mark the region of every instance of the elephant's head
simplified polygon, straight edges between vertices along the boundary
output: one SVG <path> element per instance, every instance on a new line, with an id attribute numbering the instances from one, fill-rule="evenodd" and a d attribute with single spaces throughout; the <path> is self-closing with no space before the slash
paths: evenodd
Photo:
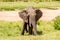
<path id="1" fill-rule="evenodd" d="M 32 18 L 37 21 L 38 19 L 39 21 L 39 17 L 40 19 L 42 15 L 42 11 L 39 9 L 34 8 L 34 7 L 31 6 L 25 9 L 25 10 L 27 13 L 27 15 L 33 17 L 34 15 L 36 19 Z"/>
<path id="2" fill-rule="evenodd" d="M 42 15 L 42 14 L 41 10 L 37 9 L 35 9 L 35 8 L 31 6 L 27 8 L 26 9 L 21 11 L 20 13 L 19 11 L 19 16 L 25 21 L 23 22 L 28 22 L 28 16 L 30 16 L 34 15 L 36 19 L 35 18 L 36 22 Z"/>

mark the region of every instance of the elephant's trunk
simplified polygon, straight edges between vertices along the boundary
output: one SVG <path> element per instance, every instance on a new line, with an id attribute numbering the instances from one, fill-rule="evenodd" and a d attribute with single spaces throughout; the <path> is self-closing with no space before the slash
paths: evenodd
<path id="1" fill-rule="evenodd" d="M 35 15 L 30 15 L 29 20 L 29 24 L 31 28 L 31 24 L 33 27 L 34 35 L 38 34 L 37 33 L 36 30 L 37 32 L 36 24 L 36 20 L 34 19 L 36 19 Z"/>

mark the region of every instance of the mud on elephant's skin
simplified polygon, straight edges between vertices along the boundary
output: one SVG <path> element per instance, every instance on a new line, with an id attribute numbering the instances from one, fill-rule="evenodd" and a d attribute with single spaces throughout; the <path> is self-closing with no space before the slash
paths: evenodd
<path id="1" fill-rule="evenodd" d="M 34 35 L 37 35 L 37 30 L 36 23 L 42 15 L 42 11 L 38 9 L 35 9 L 35 8 L 31 6 L 27 8 L 26 9 L 21 11 L 20 13 L 19 11 L 19 16 L 23 19 L 24 23 L 21 33 L 23 36 L 24 34 L 25 29 L 28 33 L 29 31 L 29 34 L 33 34 L 34 32 Z M 28 32 L 27 28 L 27 24 L 29 27 L 28 26 L 29 30 Z"/>

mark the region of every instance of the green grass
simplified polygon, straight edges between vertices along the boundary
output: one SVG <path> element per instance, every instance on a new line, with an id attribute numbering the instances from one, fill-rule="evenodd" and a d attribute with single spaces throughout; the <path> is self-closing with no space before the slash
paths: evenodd
<path id="1" fill-rule="evenodd" d="M 36 36 L 30 36 L 32 35 L 28 36 L 14 36 L 4 37 L 0 37 L 0 40 L 60 40 L 60 31 L 55 31 L 57 32 L 54 32 L 47 34 Z"/>
<path id="2" fill-rule="evenodd" d="M 0 21 L 0 36 L 15 36 L 20 35 L 21 28 L 22 24 L 22 22 L 12 22 Z"/>
<path id="3" fill-rule="evenodd" d="M 54 24 L 51 20 L 51 22 L 39 21 L 37 22 L 38 26 L 37 24 L 37 29 L 39 32 L 42 31 L 42 34 L 47 34 L 55 31 L 53 24 Z"/>
<path id="4" fill-rule="evenodd" d="M 53 21 L 49 22 L 41 21 L 39 20 L 37 23 L 37 29 L 38 35 L 36 36 L 30 35 L 29 36 L 26 32 L 24 36 L 20 35 L 22 26 L 23 24 L 24 23 L 20 21 L 14 22 L 1 21 L 0 22 L 0 40 L 60 40 L 60 31 L 54 29 L 53 25 Z"/>
<path id="5" fill-rule="evenodd" d="M 16 22 L 10 22 L 4 21 L 0 21 L 0 36 L 19 36 L 21 32 L 21 27 L 22 29 L 23 22 L 18 22 L 20 21 Z M 45 34 L 47 34 L 55 31 L 54 27 L 53 26 L 53 22 L 49 22 L 39 21 L 37 23 L 37 29 L 38 35 Z M 27 34 L 29 33 L 25 33 L 25 36 L 29 35 Z"/>
<path id="6" fill-rule="evenodd" d="M 60 7 L 60 3 L 58 2 L 0 2 L 0 10 L 12 10 L 19 9 L 17 10 L 22 9 L 23 9 L 31 5 L 37 8 L 43 8 L 56 9 L 58 7 Z"/>
<path id="7" fill-rule="evenodd" d="M 37 31 L 38 35 L 37 36 L 31 35 L 27 35 L 29 34 L 25 32 L 25 35 L 23 36 L 19 34 L 21 34 L 21 30 L 23 23 L 24 22 L 19 21 L 11 22 L 5 21 L 1 21 L 0 19 L 0 40 L 60 40 L 60 30 L 56 30 L 54 26 L 54 20 L 49 22 L 39 20 L 37 23 Z"/>
<path id="8" fill-rule="evenodd" d="M 16 36 L 20 35 L 21 30 L 23 23 L 24 22 L 10 22 L 4 21 L 0 21 L 0 36 Z M 38 21 L 37 24 L 37 31 L 39 35 L 42 34 L 46 34 L 54 31 L 54 28 L 52 24 L 54 24 L 49 22 Z M 29 35 L 27 34 L 25 33 L 25 35 Z"/>

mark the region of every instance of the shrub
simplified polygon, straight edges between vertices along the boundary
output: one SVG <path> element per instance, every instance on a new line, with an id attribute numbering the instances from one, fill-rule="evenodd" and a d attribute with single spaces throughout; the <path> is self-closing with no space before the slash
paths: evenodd
<path id="1" fill-rule="evenodd" d="M 55 29 L 60 30 L 60 16 L 57 16 L 54 21 L 54 25 Z"/>

